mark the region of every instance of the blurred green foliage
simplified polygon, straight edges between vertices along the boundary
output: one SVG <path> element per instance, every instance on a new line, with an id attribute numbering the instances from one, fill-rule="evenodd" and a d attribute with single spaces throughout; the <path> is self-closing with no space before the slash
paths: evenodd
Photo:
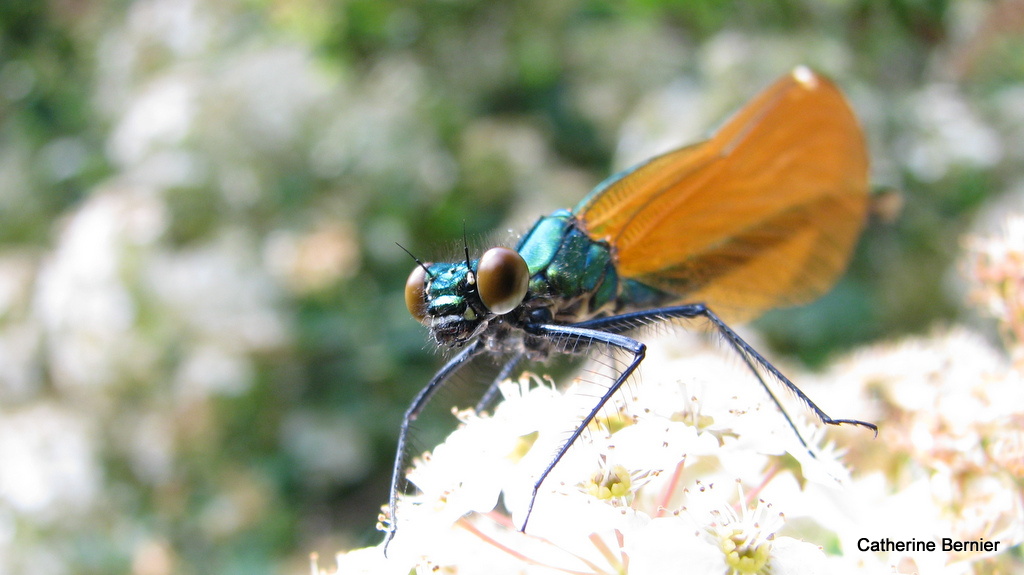
<path id="1" fill-rule="evenodd" d="M 680 118 L 706 131 L 765 84 L 799 63 L 811 64 L 837 79 L 862 117 L 876 163 L 876 182 L 900 190 L 906 205 L 898 220 L 870 222 L 850 272 L 832 293 L 810 307 L 771 313 L 756 325 L 774 349 L 818 363 L 840 350 L 962 319 L 963 295 L 949 286 L 961 240 L 974 218 L 1020 190 L 1023 156 L 1012 146 L 1024 133 L 1018 102 L 1024 76 L 1020 31 L 1000 24 L 999 13 L 1021 3 L 844 0 L 744 2 L 661 0 L 606 1 L 308 0 L 81 2 L 0 1 L 0 277 L 0 359 L 0 434 L 13 432 L 2 422 L 40 405 L 50 406 L 89 430 L 85 456 L 97 486 L 57 522 L 45 506 L 23 505 L 0 485 L 0 572 L 73 573 L 260 573 L 304 570 L 305 555 L 372 542 L 378 506 L 385 502 L 395 437 L 403 408 L 442 360 L 403 306 L 402 289 L 411 264 L 396 242 L 428 261 L 458 250 L 465 232 L 475 250 L 493 230 L 520 227 L 552 208 L 569 206 L 622 163 L 626 127 L 653 141 Z M 76 316 L 111 292 L 120 315 Z M 650 113 L 660 99 L 683 93 L 693 108 Z M 46 291 L 63 282 L 79 296 L 53 308 Z M 104 208 L 109 218 L 80 233 L 74 224 Z M 680 131 L 677 146 L 700 135 Z M 90 246 L 112 228 L 114 240 Z"/>

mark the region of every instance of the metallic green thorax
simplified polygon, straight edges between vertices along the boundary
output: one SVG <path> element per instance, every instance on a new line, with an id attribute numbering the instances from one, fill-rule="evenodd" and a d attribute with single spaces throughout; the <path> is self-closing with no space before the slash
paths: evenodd
<path id="1" fill-rule="evenodd" d="M 528 298 L 547 302 L 556 318 L 569 321 L 581 321 L 609 313 L 650 306 L 666 299 L 666 294 L 632 280 L 620 278 L 616 270 L 610 247 L 606 242 L 592 240 L 576 224 L 576 217 L 567 210 L 559 210 L 548 216 L 542 217 L 528 233 L 521 238 L 517 250 L 527 263 L 531 277 Z"/>

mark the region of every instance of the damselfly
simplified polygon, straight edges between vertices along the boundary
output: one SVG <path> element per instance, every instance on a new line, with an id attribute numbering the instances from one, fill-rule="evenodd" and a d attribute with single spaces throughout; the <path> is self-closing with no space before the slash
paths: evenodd
<path id="1" fill-rule="evenodd" d="M 542 217 L 512 248 L 494 247 L 472 260 L 467 247 L 463 262 L 417 264 L 407 281 L 405 299 L 412 316 L 427 325 L 436 343 L 459 350 L 415 397 L 402 422 L 392 480 L 386 543 L 398 527 L 396 509 L 411 425 L 432 397 L 462 367 L 483 353 L 505 357 L 502 369 L 477 406 L 484 409 L 496 395 L 498 382 L 507 377 L 522 360 L 542 361 L 553 354 L 570 353 L 597 343 L 626 352 L 629 359 L 536 479 L 521 531 L 525 530 L 538 490 L 569 448 L 645 358 L 645 344 L 625 334 L 651 322 L 702 318 L 711 324 L 754 374 L 806 448 L 807 444 L 766 382 L 773 381 L 792 393 L 822 424 L 849 424 L 878 430 L 871 422 L 830 417 L 722 320 L 750 319 L 771 308 L 808 302 L 828 290 L 847 264 L 865 220 L 868 203 L 868 161 L 864 139 L 849 105 L 834 84 L 802 66 L 775 82 L 727 122 L 711 139 L 661 155 L 606 179 L 573 208 Z"/>

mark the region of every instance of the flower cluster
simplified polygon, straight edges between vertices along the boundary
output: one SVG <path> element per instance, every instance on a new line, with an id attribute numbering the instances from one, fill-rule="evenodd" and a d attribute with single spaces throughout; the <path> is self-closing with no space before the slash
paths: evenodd
<path id="1" fill-rule="evenodd" d="M 416 460 L 407 477 L 420 492 L 400 499 L 396 515 L 397 530 L 385 560 L 382 548 L 361 549 L 338 557 L 338 572 L 408 572 L 412 566 L 426 572 L 437 568 L 452 572 L 530 572 L 661 573 L 685 570 L 722 574 L 787 573 L 826 563 L 820 545 L 785 536 L 783 514 L 759 495 L 772 485 L 779 492 L 796 491 L 809 477 L 821 482 L 816 489 L 833 491 L 846 474 L 823 446 L 812 444 L 812 458 L 738 363 L 723 360 L 721 350 L 707 347 L 686 355 L 679 344 L 667 339 L 652 347 L 643 381 L 630 382 L 603 410 L 542 484 L 528 516 L 534 480 L 595 399 L 598 383 L 577 380 L 563 394 L 548 380 L 529 374 L 501 385 L 503 400 L 491 415 L 459 410 L 460 427 L 431 453 Z"/>
<path id="2" fill-rule="evenodd" d="M 999 321 L 1003 336 L 1016 361 L 1024 359 L 1024 286 L 1024 215 L 1007 218 L 1004 233 L 998 237 L 973 237 L 968 242 L 968 271 L 975 281 L 972 297 L 984 311 Z"/>

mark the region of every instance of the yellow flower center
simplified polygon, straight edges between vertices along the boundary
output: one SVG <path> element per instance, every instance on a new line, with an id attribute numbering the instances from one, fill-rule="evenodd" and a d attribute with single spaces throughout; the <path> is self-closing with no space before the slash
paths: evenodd
<path id="1" fill-rule="evenodd" d="M 770 543 L 762 540 L 759 544 L 751 545 L 757 541 L 749 541 L 741 529 L 732 529 L 730 533 L 720 533 L 720 547 L 726 558 L 726 563 L 729 567 L 731 575 L 753 575 L 760 574 L 767 563 L 770 555 Z"/>
<path id="2" fill-rule="evenodd" d="M 670 420 L 684 423 L 697 429 L 702 430 L 707 428 L 714 424 L 715 420 L 712 416 L 690 410 L 673 413 Z"/>
<path id="3" fill-rule="evenodd" d="M 629 494 L 632 483 L 629 471 L 623 465 L 615 465 L 610 468 L 597 471 L 586 484 L 586 491 L 591 495 L 599 499 L 606 500 L 624 497 Z"/>
<path id="4" fill-rule="evenodd" d="M 605 431 L 610 435 L 636 423 L 632 416 L 621 410 L 610 416 L 601 416 L 595 417 L 591 424 L 591 428 L 595 430 L 601 430 Z"/>

